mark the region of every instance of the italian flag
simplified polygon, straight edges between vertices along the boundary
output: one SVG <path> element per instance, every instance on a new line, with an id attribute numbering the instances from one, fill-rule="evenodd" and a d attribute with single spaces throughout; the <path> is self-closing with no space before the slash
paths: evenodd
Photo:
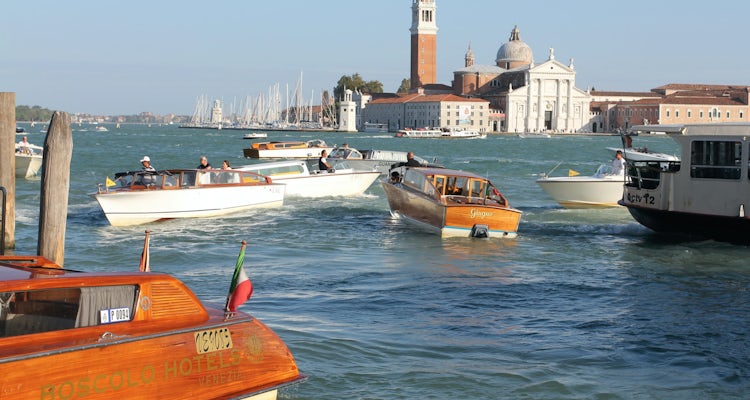
<path id="1" fill-rule="evenodd" d="M 238 257 L 226 304 L 226 311 L 234 313 L 238 307 L 250 299 L 253 291 L 253 286 L 244 269 L 244 258 L 246 245 L 246 241 L 243 241 L 240 253 Z"/>

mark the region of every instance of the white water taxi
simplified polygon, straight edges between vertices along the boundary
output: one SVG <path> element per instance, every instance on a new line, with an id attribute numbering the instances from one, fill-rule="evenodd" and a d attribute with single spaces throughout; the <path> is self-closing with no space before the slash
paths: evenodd
<path id="1" fill-rule="evenodd" d="M 98 202 L 111 225 L 116 226 L 127 226 L 177 218 L 212 217 L 254 208 L 280 207 L 283 203 L 286 186 L 278 183 L 271 183 L 271 179 L 252 172 L 237 170 L 176 170 L 123 172 L 115 174 L 115 179 L 108 186 L 100 184 L 97 192 L 91 194 Z"/>
<path id="2" fill-rule="evenodd" d="M 380 175 L 378 171 L 360 171 L 352 169 L 344 162 L 333 162 L 333 170 L 327 171 L 311 170 L 307 162 L 300 160 L 290 160 L 284 161 L 254 164 L 236 167 L 237 170 L 248 171 L 270 177 L 274 182 L 286 185 L 286 196 L 293 197 L 317 197 L 340 196 L 351 196 L 360 195 L 365 192 Z"/>
<path id="3" fill-rule="evenodd" d="M 15 146 L 15 176 L 18 178 L 32 178 L 37 176 L 42 165 L 43 159 L 43 147 L 38 146 L 28 143 L 19 142 Z"/>
<path id="4" fill-rule="evenodd" d="M 562 206 L 566 208 L 616 207 L 623 194 L 623 187 L 625 180 L 624 174 L 611 174 L 611 166 L 601 165 L 594 175 L 588 176 L 573 175 L 556 177 L 544 176 L 536 180 L 537 184 L 549 195 Z"/>

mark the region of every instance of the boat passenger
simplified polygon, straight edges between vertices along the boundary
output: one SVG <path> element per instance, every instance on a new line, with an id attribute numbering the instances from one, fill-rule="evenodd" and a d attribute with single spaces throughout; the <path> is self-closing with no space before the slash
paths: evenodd
<path id="1" fill-rule="evenodd" d="M 197 167 L 197 169 L 208 169 L 208 170 L 212 169 L 212 168 L 211 164 L 207 161 L 207 157 L 205 156 L 201 156 L 200 164 Z"/>
<path id="2" fill-rule="evenodd" d="M 612 174 L 615 175 L 623 175 L 626 161 L 623 157 L 623 154 L 621 150 L 617 150 L 615 157 L 612 164 Z"/>
<path id="3" fill-rule="evenodd" d="M 320 171 L 329 171 L 329 173 L 332 169 L 326 158 L 327 154 L 326 150 L 322 150 L 321 152 L 321 156 L 318 161 L 318 166 Z"/>
<path id="4" fill-rule="evenodd" d="M 157 170 L 151 165 L 150 161 L 150 157 L 148 156 L 144 156 L 140 161 L 142 165 L 142 171 L 150 171 L 154 172 Z"/>
<path id="5" fill-rule="evenodd" d="M 419 167 L 423 166 L 419 161 L 414 158 L 414 153 L 410 151 L 410 152 L 407 153 L 407 159 L 406 166 Z"/>
<path id="6" fill-rule="evenodd" d="M 34 154 L 28 141 L 27 136 L 24 136 L 22 140 L 18 144 L 18 152 L 23 154 L 32 155 Z"/>

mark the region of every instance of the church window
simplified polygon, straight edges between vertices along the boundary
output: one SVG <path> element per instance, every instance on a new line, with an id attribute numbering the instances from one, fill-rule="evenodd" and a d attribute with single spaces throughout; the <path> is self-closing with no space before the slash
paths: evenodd
<path id="1" fill-rule="evenodd" d="M 670 110 L 666 110 L 666 117 L 670 117 Z"/>
<path id="2" fill-rule="evenodd" d="M 739 114 L 739 118 L 742 119 L 744 118 L 744 114 L 743 111 L 740 111 Z"/>
<path id="3" fill-rule="evenodd" d="M 679 118 L 679 110 L 675 110 L 675 118 Z"/>
<path id="4" fill-rule="evenodd" d="M 699 118 L 702 119 L 704 115 L 703 110 L 699 111 Z"/>
<path id="5" fill-rule="evenodd" d="M 690 118 L 692 117 L 692 112 L 693 111 L 689 110 L 687 112 L 687 117 Z"/>
<path id="6" fill-rule="evenodd" d="M 727 111 L 726 114 L 726 118 L 729 119 L 730 117 L 730 111 Z"/>

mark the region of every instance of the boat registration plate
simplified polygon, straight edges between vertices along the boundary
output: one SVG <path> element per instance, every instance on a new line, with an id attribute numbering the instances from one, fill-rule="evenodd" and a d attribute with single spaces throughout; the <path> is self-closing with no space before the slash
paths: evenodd
<path id="1" fill-rule="evenodd" d="M 100 310 L 100 316 L 101 324 L 107 324 L 117 322 L 122 322 L 130 320 L 130 309 L 126 307 L 121 308 L 117 308 Z"/>

